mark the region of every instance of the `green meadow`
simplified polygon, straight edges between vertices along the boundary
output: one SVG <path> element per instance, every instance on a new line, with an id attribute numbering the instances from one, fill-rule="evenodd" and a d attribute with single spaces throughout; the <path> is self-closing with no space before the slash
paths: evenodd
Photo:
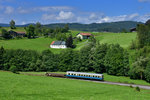
<path id="1" fill-rule="evenodd" d="M 29 39 L 25 38 L 21 39 L 3 40 L 0 40 L 0 46 L 2 46 L 7 49 L 20 49 L 31 50 L 35 50 L 41 52 L 44 50 L 49 49 L 53 52 L 55 53 L 59 53 L 62 49 L 55 49 L 49 48 L 49 44 L 50 46 L 51 42 L 57 40 L 55 39 L 41 37 L 39 38 L 33 39 Z M 122 47 L 127 48 L 128 48 L 130 44 L 133 41 L 131 40 L 135 40 L 136 36 L 136 33 L 93 33 L 97 41 L 98 39 L 100 43 L 116 44 L 117 43 L 121 45 Z M 79 50 L 85 45 L 88 43 L 88 40 L 83 40 L 80 42 L 76 43 L 76 47 L 75 50 Z M 74 38 L 78 32 L 79 34 L 79 31 L 73 31 L 70 33 L 66 33 L 68 34 L 72 34 Z"/>
<path id="2" fill-rule="evenodd" d="M 14 73 L 0 71 L 0 100 L 47 100 L 149 100 L 150 96 L 149 94 L 150 92 L 149 90 L 140 89 L 142 90 L 139 92 L 134 89 L 136 88 L 132 88 L 123 86 L 111 85 L 99 83 L 90 82 L 77 80 L 68 79 L 58 78 L 49 77 L 41 76 L 31 76 L 19 74 L 12 74 Z"/>
<path id="3" fill-rule="evenodd" d="M 132 84 L 145 85 L 150 85 L 150 83 L 147 82 L 143 80 L 135 80 L 131 79 L 128 77 L 122 76 L 118 76 L 108 75 L 107 73 L 103 73 L 104 75 L 104 81 L 116 82 L 123 83 Z M 36 76 L 40 75 L 43 76 L 47 73 L 45 72 L 20 72 L 21 74 L 28 75 L 34 75 L 32 76 L 36 75 L 34 76 L 38 75 Z M 66 74 L 66 72 L 52 72 L 50 73 L 55 73 Z"/>
<path id="4" fill-rule="evenodd" d="M 16 29 L 12 29 L 9 27 L 2 27 L 8 31 L 11 30 L 18 32 L 25 32 L 25 31 L 24 27 L 16 27 Z"/>
<path id="5" fill-rule="evenodd" d="M 101 43 L 116 44 L 120 44 L 120 46 L 124 48 L 128 48 L 132 41 L 133 40 L 137 39 L 136 38 L 136 33 L 93 33 L 95 36 L 97 41 L 98 39 L 100 42 Z"/>

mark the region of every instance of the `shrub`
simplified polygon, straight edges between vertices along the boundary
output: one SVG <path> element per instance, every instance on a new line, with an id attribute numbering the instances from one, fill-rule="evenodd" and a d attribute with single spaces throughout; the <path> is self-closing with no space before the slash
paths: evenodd
<path id="1" fill-rule="evenodd" d="M 140 92 L 140 88 L 138 86 L 134 89 L 136 89 L 136 91 Z"/>
<path id="2" fill-rule="evenodd" d="M 9 70 L 14 73 L 19 73 L 17 71 L 17 67 L 13 65 L 13 66 L 10 67 Z"/>
<path id="3" fill-rule="evenodd" d="M 132 84 L 131 86 L 130 84 L 130 88 L 133 88 Z"/>

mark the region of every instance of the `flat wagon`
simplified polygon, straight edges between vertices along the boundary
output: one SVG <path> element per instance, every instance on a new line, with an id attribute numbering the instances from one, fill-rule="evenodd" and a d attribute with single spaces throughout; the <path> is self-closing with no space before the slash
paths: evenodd
<path id="1" fill-rule="evenodd" d="M 48 73 L 44 74 L 47 76 L 58 77 L 65 77 L 66 75 L 67 74 L 63 74 L 53 73 Z"/>

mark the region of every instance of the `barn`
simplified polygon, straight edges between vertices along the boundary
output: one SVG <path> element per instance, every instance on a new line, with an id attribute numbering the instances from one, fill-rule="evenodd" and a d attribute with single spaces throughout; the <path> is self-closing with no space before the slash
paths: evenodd
<path id="1" fill-rule="evenodd" d="M 92 34 L 90 33 L 78 33 L 77 36 L 77 38 L 84 39 L 89 39 L 91 35 L 92 37 Z"/>
<path id="2" fill-rule="evenodd" d="M 25 37 L 26 33 L 24 32 L 16 32 L 11 30 L 9 31 L 8 31 L 12 37 Z"/>
<path id="3" fill-rule="evenodd" d="M 50 44 L 50 48 L 54 48 L 61 49 L 59 48 L 63 49 L 67 48 L 66 43 L 65 41 L 54 41 Z"/>

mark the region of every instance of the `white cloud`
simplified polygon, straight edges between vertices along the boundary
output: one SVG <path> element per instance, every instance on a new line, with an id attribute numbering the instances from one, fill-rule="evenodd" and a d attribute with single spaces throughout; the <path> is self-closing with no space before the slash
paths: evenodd
<path id="1" fill-rule="evenodd" d="M 71 19 L 75 16 L 74 15 L 72 12 L 68 12 L 60 11 L 60 12 L 57 18 L 55 19 L 62 20 L 66 20 Z"/>
<path id="2" fill-rule="evenodd" d="M 28 24 L 24 21 L 20 24 L 23 25 Z"/>
<path id="3" fill-rule="evenodd" d="M 10 14 L 14 12 L 14 8 L 10 6 L 7 6 L 5 9 L 5 13 L 8 14 Z"/>
<path id="4" fill-rule="evenodd" d="M 111 22 L 124 21 L 132 21 L 130 20 L 135 21 L 138 19 L 139 15 L 138 13 L 133 13 L 135 14 L 127 15 L 113 16 L 112 17 L 108 16 L 106 16 L 100 19 L 97 23 Z"/>
<path id="5" fill-rule="evenodd" d="M 97 20 L 99 17 L 97 14 L 93 13 L 91 13 L 89 17 L 89 19 L 93 20 Z"/>
<path id="6" fill-rule="evenodd" d="M 63 11 L 69 11 L 73 10 L 73 8 L 66 6 L 44 6 L 40 7 L 35 7 L 27 8 L 19 7 L 17 8 L 17 12 L 23 14 L 31 13 L 42 12 L 54 12 L 52 13 Z"/>
<path id="7" fill-rule="evenodd" d="M 24 14 L 31 12 L 30 11 L 26 9 L 21 8 L 23 7 L 18 7 L 17 9 L 19 13 Z"/>
<path id="8" fill-rule="evenodd" d="M 70 10 L 74 9 L 73 8 L 66 6 L 46 6 L 42 7 L 36 7 L 32 9 L 35 11 L 41 11 L 45 12 L 54 11 L 61 11 L 61 10 L 65 11 L 68 10 L 66 11 Z"/>
<path id="9" fill-rule="evenodd" d="M 139 21 L 145 22 L 150 19 L 150 14 L 144 14 L 146 15 L 142 15 L 137 18 L 138 22 Z"/>
<path id="10" fill-rule="evenodd" d="M 129 15 L 111 16 L 105 16 L 104 14 L 100 13 L 85 13 L 87 14 L 83 13 L 84 14 L 80 13 L 81 14 L 76 13 L 76 14 L 72 12 L 68 11 L 70 12 L 60 11 L 59 14 L 43 14 L 42 16 L 42 20 L 49 22 L 68 22 L 72 23 L 70 22 L 75 22 L 87 24 L 92 23 L 99 23 L 110 22 L 125 21 L 138 21 L 140 16 L 139 15 L 138 13 L 134 13 Z"/>
<path id="11" fill-rule="evenodd" d="M 70 22 L 75 20 L 73 20 L 74 18 L 74 14 L 72 12 L 68 12 L 60 11 L 59 13 L 53 14 L 43 14 L 41 19 L 44 21 L 57 22 Z"/>
<path id="12" fill-rule="evenodd" d="M 52 14 L 43 14 L 42 16 L 42 20 L 56 20 L 56 15 Z"/>

